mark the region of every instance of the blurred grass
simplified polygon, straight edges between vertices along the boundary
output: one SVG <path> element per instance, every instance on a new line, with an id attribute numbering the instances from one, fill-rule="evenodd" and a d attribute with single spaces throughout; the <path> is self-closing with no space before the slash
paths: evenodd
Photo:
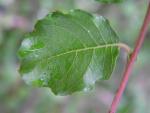
<path id="1" fill-rule="evenodd" d="M 103 15 L 109 19 L 111 24 L 118 33 L 120 37 L 121 41 L 126 43 L 133 47 L 139 30 L 142 23 L 148 2 L 148 0 L 128 0 L 122 4 L 112 5 L 99 4 L 92 0 L 0 0 L 0 113 L 107 113 L 108 109 L 110 105 L 115 92 L 121 79 L 121 75 L 126 61 L 126 55 L 122 50 L 120 56 L 118 60 L 118 64 L 110 80 L 106 81 L 99 81 L 96 86 L 94 90 L 89 92 L 79 92 L 72 95 L 71 96 L 59 97 L 54 96 L 48 88 L 36 88 L 27 86 L 21 78 L 18 72 L 19 62 L 17 55 L 17 51 L 23 37 L 24 33 L 31 31 L 33 27 L 36 20 L 41 18 L 51 11 L 60 10 L 67 11 L 67 10 L 76 8 L 79 9 L 83 9 L 89 12 Z M 150 109 L 150 100 L 149 96 L 150 92 L 149 86 L 150 87 L 149 79 L 150 67 L 149 69 L 150 64 L 149 60 L 150 56 L 149 52 L 150 48 L 150 32 L 149 32 L 146 39 L 145 43 L 140 53 L 136 63 L 134 71 L 124 95 L 118 113 L 149 113 Z"/>

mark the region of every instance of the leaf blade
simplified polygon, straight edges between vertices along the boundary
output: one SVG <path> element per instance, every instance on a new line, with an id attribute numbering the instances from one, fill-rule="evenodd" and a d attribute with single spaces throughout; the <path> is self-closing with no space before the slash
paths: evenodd
<path id="1" fill-rule="evenodd" d="M 112 73 L 119 51 L 117 46 L 118 38 L 116 34 L 110 26 L 108 21 L 102 17 L 94 16 L 86 12 L 79 10 L 75 10 L 68 13 L 69 14 L 64 14 L 60 12 L 56 12 L 48 15 L 42 20 L 38 21 L 35 26 L 35 30 L 27 35 L 21 45 L 19 52 L 21 59 L 20 73 L 23 75 L 23 79 L 29 84 L 38 86 L 43 87 L 50 87 L 55 94 L 59 94 L 63 95 L 70 94 L 82 90 L 87 89 L 93 85 L 97 80 L 102 79 L 108 79 Z"/>

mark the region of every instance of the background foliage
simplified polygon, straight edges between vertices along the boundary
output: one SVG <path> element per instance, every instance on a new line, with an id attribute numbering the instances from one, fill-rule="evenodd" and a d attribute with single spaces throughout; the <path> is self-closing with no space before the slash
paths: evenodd
<path id="1" fill-rule="evenodd" d="M 142 23 L 148 2 L 148 0 L 126 0 L 120 4 L 99 4 L 98 2 L 91 0 L 0 0 L 0 113 L 66 113 L 103 113 L 107 112 L 109 106 L 110 106 L 112 99 L 120 81 L 122 72 L 126 61 L 126 54 L 122 50 L 118 60 L 118 64 L 110 80 L 106 81 L 101 81 L 97 82 L 95 89 L 89 92 L 79 92 L 69 96 L 62 97 L 54 96 L 48 88 L 36 88 L 27 86 L 21 78 L 18 72 L 19 63 L 18 58 L 16 53 L 23 37 L 23 34 L 32 30 L 36 20 L 42 18 L 49 12 L 57 10 L 65 11 L 76 8 L 85 10 L 92 13 L 96 13 L 102 15 L 106 17 L 110 20 L 111 24 L 118 33 L 120 37 L 121 41 L 126 43 L 133 47 L 134 43 L 140 27 Z M 150 67 L 149 69 L 150 64 L 149 60 L 150 56 L 149 52 L 150 48 L 150 37 L 149 39 L 150 32 L 149 32 L 146 39 L 144 46 L 141 51 L 137 60 L 134 71 L 130 80 L 119 109 L 118 113 L 149 113 L 150 109 L 150 100 L 149 96 L 150 92 L 149 88 L 150 86 L 149 80 Z"/>

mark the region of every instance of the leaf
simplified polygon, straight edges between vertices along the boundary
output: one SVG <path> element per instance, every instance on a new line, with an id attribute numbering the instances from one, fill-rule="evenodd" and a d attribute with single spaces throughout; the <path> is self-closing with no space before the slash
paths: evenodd
<path id="1" fill-rule="evenodd" d="M 23 41 L 19 50 L 19 56 L 21 60 L 20 73 L 25 81 L 29 84 L 36 86 L 43 87 L 50 87 L 53 92 L 60 95 L 65 95 L 73 93 L 77 91 L 86 90 L 90 89 L 97 80 L 103 79 L 105 80 L 109 78 L 114 68 L 115 64 L 118 54 L 119 50 L 117 46 L 118 38 L 116 34 L 112 29 L 108 21 L 101 16 L 93 16 L 86 12 L 79 10 L 73 10 L 66 14 L 60 12 L 56 12 L 49 14 L 43 19 L 38 21 L 35 27 L 34 31 L 26 35 Z"/>
<path id="2" fill-rule="evenodd" d="M 95 0 L 103 3 L 118 3 L 123 2 L 123 0 Z"/>

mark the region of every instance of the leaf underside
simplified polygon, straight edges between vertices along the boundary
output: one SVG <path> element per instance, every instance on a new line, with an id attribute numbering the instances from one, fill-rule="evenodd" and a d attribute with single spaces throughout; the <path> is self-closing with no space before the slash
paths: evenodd
<path id="1" fill-rule="evenodd" d="M 96 0 L 96 1 L 104 3 L 119 3 L 124 1 L 122 0 Z"/>
<path id="2" fill-rule="evenodd" d="M 106 19 L 101 16 L 94 16 L 86 12 L 79 10 L 73 10 L 65 14 L 60 12 L 56 12 L 47 15 L 44 19 L 40 20 L 36 23 L 35 28 L 32 32 L 27 34 L 24 39 L 19 50 L 19 56 L 21 60 L 20 73 L 27 84 L 35 86 L 44 87 L 50 87 L 52 91 L 56 94 L 61 95 L 65 95 L 73 93 L 77 91 L 86 90 L 90 89 L 97 80 L 104 79 L 104 80 L 109 79 L 115 65 L 119 50 L 116 45 L 118 42 L 118 38 L 115 32 L 111 28 L 109 23 Z"/>

